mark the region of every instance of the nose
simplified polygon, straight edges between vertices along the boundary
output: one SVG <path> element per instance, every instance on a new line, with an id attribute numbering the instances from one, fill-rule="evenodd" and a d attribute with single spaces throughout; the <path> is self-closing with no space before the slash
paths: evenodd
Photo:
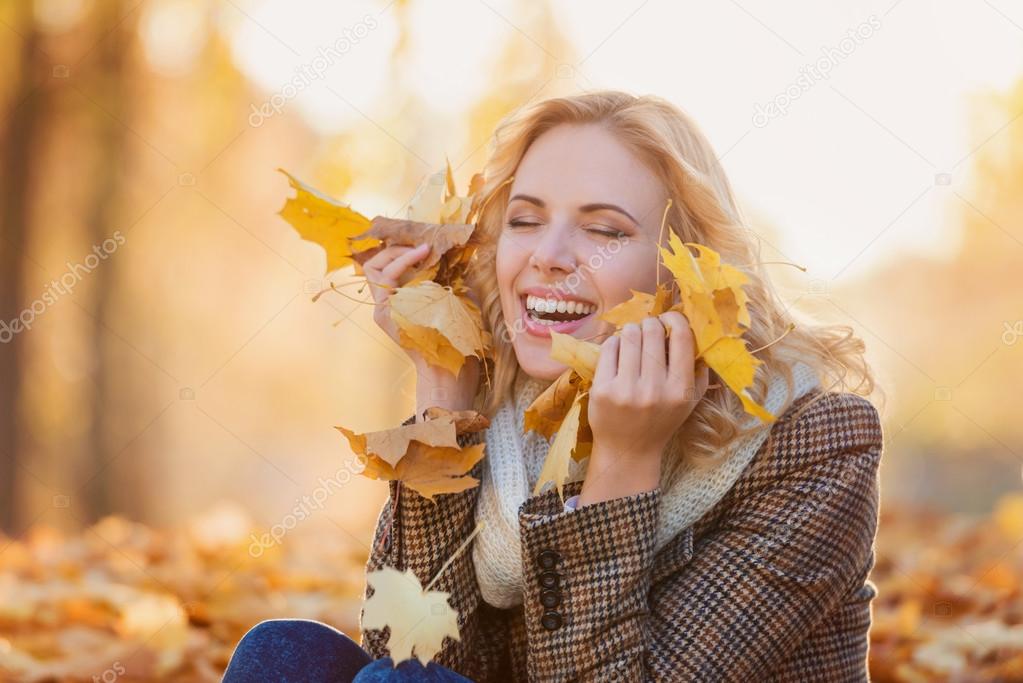
<path id="1" fill-rule="evenodd" d="M 566 274 L 576 269 L 576 262 L 572 246 L 571 233 L 571 226 L 563 222 L 559 224 L 553 221 L 541 233 L 536 240 L 529 262 L 533 267 L 544 273 L 556 273 L 560 271 Z"/>

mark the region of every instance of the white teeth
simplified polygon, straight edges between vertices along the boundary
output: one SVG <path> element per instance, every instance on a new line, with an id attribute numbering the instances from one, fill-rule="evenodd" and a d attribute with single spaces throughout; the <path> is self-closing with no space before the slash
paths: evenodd
<path id="1" fill-rule="evenodd" d="M 553 312 L 587 315 L 595 311 L 596 307 L 590 304 L 586 304 L 582 302 L 552 299 L 547 299 L 532 295 L 527 295 L 526 300 L 526 309 L 540 313 L 555 313 Z"/>

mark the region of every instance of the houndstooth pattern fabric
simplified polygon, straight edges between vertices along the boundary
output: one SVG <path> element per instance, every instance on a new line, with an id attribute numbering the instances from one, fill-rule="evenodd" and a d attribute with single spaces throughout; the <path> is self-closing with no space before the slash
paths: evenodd
<path id="1" fill-rule="evenodd" d="M 873 545 L 879 510 L 878 470 L 884 436 L 874 404 L 856 394 L 814 390 L 797 400 L 772 427 L 769 436 L 727 494 L 714 507 L 658 551 L 655 546 L 661 489 L 592 504 L 567 513 L 554 489 L 531 498 L 521 506 L 519 518 L 525 588 L 524 604 L 506 610 L 482 601 L 470 555 L 464 550 L 433 586 L 450 593 L 450 604 L 459 612 L 460 640 L 448 639 L 434 660 L 480 683 L 546 681 L 867 681 L 868 633 L 876 588 L 868 577 L 875 560 Z M 385 565 L 411 569 L 425 585 L 474 529 L 478 489 L 437 496 L 435 504 L 392 481 L 389 498 L 381 510 L 367 572 Z M 558 603 L 553 609 L 543 605 L 540 560 L 548 550 L 557 555 Z M 362 630 L 362 646 L 374 657 L 386 656 L 387 630 Z M 382 543 L 392 507 L 397 509 L 387 543 Z M 580 492 L 581 481 L 566 484 L 566 497 Z M 459 437 L 464 445 L 481 439 L 478 434 Z M 482 460 L 471 472 L 479 477 Z"/>
<path id="2" fill-rule="evenodd" d="M 551 443 L 536 432 L 524 432 L 524 412 L 539 394 L 550 385 L 550 380 L 537 380 L 521 372 L 515 382 L 511 398 L 499 408 L 485 433 L 486 451 L 476 507 L 476 519 L 486 524 L 473 543 L 473 560 L 478 584 L 485 602 L 500 608 L 509 608 L 522 603 L 524 594 L 519 517 L 520 506 L 530 497 L 550 447 Z M 755 432 L 729 442 L 728 452 L 714 462 L 697 464 L 685 458 L 670 488 L 661 490 L 656 547 L 660 549 L 709 510 L 727 493 L 768 436 L 773 425 L 760 424 L 759 418 L 743 413 L 743 427 L 758 426 Z M 762 406 L 776 415 L 788 404 L 820 385 L 816 369 L 796 359 L 789 361 L 792 387 L 781 372 L 771 376 Z M 586 466 L 569 459 L 569 481 L 584 480 Z M 672 444 L 668 444 L 665 457 L 682 457 L 671 452 Z"/>

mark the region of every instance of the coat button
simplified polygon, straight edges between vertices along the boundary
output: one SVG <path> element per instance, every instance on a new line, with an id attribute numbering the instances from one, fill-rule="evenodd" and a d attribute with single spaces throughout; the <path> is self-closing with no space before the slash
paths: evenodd
<path id="1" fill-rule="evenodd" d="M 558 552 L 551 549 L 547 549 L 540 552 L 537 556 L 537 561 L 541 568 L 547 570 L 553 569 L 562 558 Z"/>
<path id="2" fill-rule="evenodd" d="M 543 590 L 540 595 L 540 602 L 544 607 L 549 609 L 557 607 L 561 604 L 561 593 L 555 590 Z"/>
<path id="3" fill-rule="evenodd" d="M 540 574 L 539 579 L 541 587 L 545 589 L 551 589 L 559 587 L 559 575 L 552 571 L 545 571 Z"/>
<path id="4" fill-rule="evenodd" d="M 549 610 L 544 613 L 541 619 L 541 625 L 547 630 L 552 631 L 561 627 L 563 623 L 562 616 L 557 611 Z"/>

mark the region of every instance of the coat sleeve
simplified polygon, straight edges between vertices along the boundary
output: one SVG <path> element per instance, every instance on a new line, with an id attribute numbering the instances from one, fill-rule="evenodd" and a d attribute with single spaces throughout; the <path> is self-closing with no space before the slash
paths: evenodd
<path id="1" fill-rule="evenodd" d="M 878 519 L 878 467 L 883 441 L 877 411 L 869 401 L 850 393 L 827 393 L 793 423 L 781 426 L 772 442 L 744 473 L 742 496 L 726 496 L 725 513 L 697 543 L 689 561 L 651 586 L 661 493 L 658 489 L 565 511 L 554 490 L 528 500 L 520 509 L 530 680 L 741 681 L 764 679 L 842 600 L 873 562 L 873 542 Z"/>
<path id="2" fill-rule="evenodd" d="M 366 566 L 366 573 L 388 566 L 402 570 L 411 569 L 424 586 L 436 576 L 444 564 L 475 528 L 475 516 L 478 486 L 459 493 L 435 495 L 433 502 L 397 481 L 389 481 L 389 495 L 379 514 L 370 554 Z M 507 670 L 507 642 L 500 639 L 494 620 L 498 618 L 491 607 L 483 601 L 477 584 L 470 548 L 465 548 L 444 572 L 430 590 L 451 592 L 449 603 L 458 612 L 459 640 L 446 637 L 441 651 L 432 660 L 476 681 L 500 680 L 500 671 Z M 362 628 L 362 614 L 360 610 L 361 646 L 375 659 L 388 656 L 387 645 L 390 629 L 370 630 Z M 482 442 L 483 432 L 459 435 L 458 441 L 461 448 Z M 478 479 L 482 472 L 482 459 L 468 473 Z M 372 597 L 373 589 L 366 584 L 364 598 Z M 402 424 L 414 422 L 414 415 Z"/>

